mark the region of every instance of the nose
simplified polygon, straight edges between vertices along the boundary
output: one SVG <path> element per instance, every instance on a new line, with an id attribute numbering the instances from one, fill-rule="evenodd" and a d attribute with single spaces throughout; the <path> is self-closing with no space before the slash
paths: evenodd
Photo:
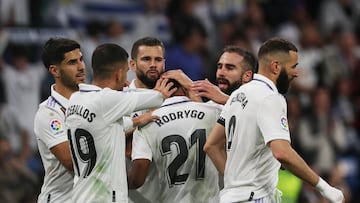
<path id="1" fill-rule="evenodd" d="M 78 69 L 81 70 L 85 70 L 85 65 L 84 61 L 79 61 L 78 65 Z"/>
<path id="2" fill-rule="evenodd" d="M 224 68 L 222 66 L 218 68 L 217 70 L 217 74 L 219 77 L 219 75 L 223 76 L 224 74 Z"/>
<path id="3" fill-rule="evenodd" d="M 152 67 L 156 66 L 156 60 L 155 59 L 151 59 L 150 62 L 150 66 Z"/>
<path id="4" fill-rule="evenodd" d="M 297 78 L 299 75 L 299 71 L 296 69 L 295 68 L 293 75 L 294 78 Z"/>

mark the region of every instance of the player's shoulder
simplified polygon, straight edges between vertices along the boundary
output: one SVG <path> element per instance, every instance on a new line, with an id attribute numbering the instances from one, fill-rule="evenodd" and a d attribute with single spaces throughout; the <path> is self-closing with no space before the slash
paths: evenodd
<path id="1" fill-rule="evenodd" d="M 58 116 L 62 117 L 64 113 L 62 112 L 61 107 L 56 101 L 55 99 L 50 96 L 48 99 L 39 104 L 39 107 L 37 112 L 35 116 L 35 118 L 39 117 L 43 119 L 41 120 L 48 118 L 46 117 L 51 117 Z"/>
<path id="2" fill-rule="evenodd" d="M 220 111 L 222 110 L 224 105 L 219 104 L 212 101 L 208 101 L 210 102 L 201 103 L 197 102 L 193 102 L 197 107 L 202 108 L 208 111 Z"/>

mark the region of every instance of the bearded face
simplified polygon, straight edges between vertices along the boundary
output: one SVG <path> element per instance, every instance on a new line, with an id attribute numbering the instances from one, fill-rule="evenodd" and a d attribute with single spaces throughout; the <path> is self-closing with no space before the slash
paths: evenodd
<path id="1" fill-rule="evenodd" d="M 84 73 L 79 72 L 78 74 L 77 72 L 75 76 L 73 76 L 68 72 L 62 69 L 60 69 L 60 73 L 61 75 L 60 80 L 63 84 L 63 85 L 72 90 L 77 91 L 78 89 L 78 84 L 82 82 L 85 82 L 85 76 L 83 76 L 83 80 L 82 80 L 79 81 L 74 78 L 79 75 L 84 75 Z"/>
<path id="2" fill-rule="evenodd" d="M 138 79 L 145 85 L 149 88 L 151 89 L 155 87 L 156 83 L 159 78 L 161 73 L 156 70 L 150 70 L 146 72 L 142 71 L 143 70 L 138 70 L 136 73 Z"/>
<path id="3" fill-rule="evenodd" d="M 230 83 L 230 81 L 222 77 L 218 77 L 220 78 L 217 78 L 217 83 L 221 91 L 226 94 L 229 95 L 234 91 L 239 88 L 242 84 L 243 83 L 239 80 L 240 81 L 236 81 L 232 83 Z"/>
<path id="4" fill-rule="evenodd" d="M 289 85 L 290 81 L 287 73 L 285 67 L 282 67 L 279 76 L 276 81 L 276 86 L 280 94 L 286 94 L 289 88 Z"/>

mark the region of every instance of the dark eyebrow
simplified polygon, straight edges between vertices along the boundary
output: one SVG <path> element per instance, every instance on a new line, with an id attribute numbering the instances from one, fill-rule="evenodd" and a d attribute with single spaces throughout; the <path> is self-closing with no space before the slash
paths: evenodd
<path id="1" fill-rule="evenodd" d="M 66 62 L 67 63 L 74 63 L 78 60 L 76 59 L 71 59 Z"/>
<path id="2" fill-rule="evenodd" d="M 217 62 L 217 66 L 222 65 L 223 65 L 227 68 L 231 67 L 229 68 L 235 68 L 236 66 L 237 65 L 226 63 L 224 64 L 219 62 L 218 64 Z"/>

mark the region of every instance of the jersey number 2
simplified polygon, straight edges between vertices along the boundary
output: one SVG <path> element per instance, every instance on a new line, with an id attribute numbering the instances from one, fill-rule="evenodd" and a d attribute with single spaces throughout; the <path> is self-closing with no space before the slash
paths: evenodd
<path id="1" fill-rule="evenodd" d="M 167 169 L 168 175 L 169 184 L 170 186 L 182 184 L 188 179 L 189 173 L 181 174 L 177 174 L 177 170 L 184 164 L 188 157 L 188 147 L 186 141 L 183 136 L 177 135 L 170 135 L 163 138 L 161 144 L 161 152 L 163 156 L 171 154 L 171 148 L 170 150 L 171 145 L 176 146 L 178 153 L 174 160 L 170 163 Z M 205 129 L 197 129 L 191 134 L 190 139 L 190 144 L 189 149 L 195 144 L 197 144 L 196 149 L 197 149 L 196 166 L 196 180 L 200 180 L 204 178 L 205 174 L 205 152 L 203 151 L 203 147 L 206 141 L 206 133 Z"/>

